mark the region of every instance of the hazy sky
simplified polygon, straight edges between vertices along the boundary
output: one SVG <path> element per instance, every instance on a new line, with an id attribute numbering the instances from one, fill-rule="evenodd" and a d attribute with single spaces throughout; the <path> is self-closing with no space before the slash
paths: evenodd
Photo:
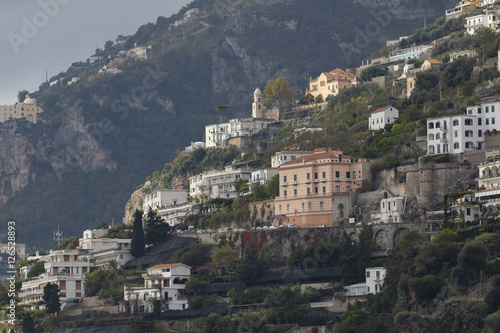
<path id="1" fill-rule="evenodd" d="M 155 22 L 158 16 L 168 17 L 176 13 L 192 0 L 25 0 L 1 0 L 0 5 L 0 106 L 16 103 L 18 91 L 25 89 L 31 92 L 36 90 L 45 81 L 46 71 L 50 77 L 66 70 L 72 62 L 85 61 L 95 50 L 98 44 L 101 49 L 107 40 L 115 40 L 118 35 L 130 35 L 135 33 L 138 27 L 149 22 Z"/>

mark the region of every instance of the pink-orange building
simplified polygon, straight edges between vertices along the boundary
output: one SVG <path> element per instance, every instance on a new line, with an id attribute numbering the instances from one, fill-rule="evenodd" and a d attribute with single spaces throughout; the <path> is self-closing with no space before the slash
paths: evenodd
<path id="1" fill-rule="evenodd" d="M 275 200 L 275 225 L 286 225 L 295 224 L 301 227 L 332 226 L 348 219 L 351 206 L 351 197 L 354 191 L 361 187 L 364 179 L 370 179 L 369 163 L 364 159 L 360 160 L 344 155 L 340 149 L 315 149 L 314 154 L 301 157 L 280 166 L 279 170 L 280 184 L 280 194 Z"/>

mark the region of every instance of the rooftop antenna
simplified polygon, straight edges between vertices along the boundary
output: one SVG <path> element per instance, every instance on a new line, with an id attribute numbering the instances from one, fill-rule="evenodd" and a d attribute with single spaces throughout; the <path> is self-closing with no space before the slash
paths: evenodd
<path id="1" fill-rule="evenodd" d="M 53 240 L 57 242 L 57 245 L 60 245 L 61 240 L 62 242 L 63 237 L 63 233 L 59 228 L 59 224 L 58 226 L 58 230 L 53 232 Z"/>
<path id="2" fill-rule="evenodd" d="M 46 82 L 48 82 L 48 72 L 46 69 Z"/>

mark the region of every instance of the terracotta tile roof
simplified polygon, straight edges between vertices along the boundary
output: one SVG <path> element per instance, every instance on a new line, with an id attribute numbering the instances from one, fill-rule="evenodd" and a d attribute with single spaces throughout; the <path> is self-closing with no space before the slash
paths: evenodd
<path id="1" fill-rule="evenodd" d="M 428 63 L 433 64 L 437 65 L 442 64 L 441 62 L 435 59 L 429 59 L 425 61 L 430 62 Z"/>
<path id="2" fill-rule="evenodd" d="M 372 114 L 387 110 L 387 109 L 391 108 L 391 106 L 387 106 L 376 110 L 372 112 Z"/>
<path id="3" fill-rule="evenodd" d="M 328 82 L 334 80 L 356 80 L 356 76 L 354 74 L 350 73 L 347 72 L 339 68 L 337 68 L 329 72 L 324 72 L 320 73 L 322 74 L 326 77 Z M 319 76 L 311 80 L 311 84 L 313 82 L 317 82 L 319 78 Z"/>
<path id="4" fill-rule="evenodd" d="M 147 269 L 149 270 L 154 269 L 158 269 L 171 268 L 182 264 L 180 263 L 175 263 L 171 264 L 162 264 L 153 266 Z"/>

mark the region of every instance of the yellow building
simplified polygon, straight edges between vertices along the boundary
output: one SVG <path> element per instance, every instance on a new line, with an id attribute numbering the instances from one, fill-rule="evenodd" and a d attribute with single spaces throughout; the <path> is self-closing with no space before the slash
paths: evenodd
<path id="1" fill-rule="evenodd" d="M 357 79 L 355 74 L 350 73 L 338 68 L 329 72 L 325 72 L 321 73 L 318 77 L 314 79 L 310 79 L 309 87 L 306 91 L 306 95 L 309 93 L 316 97 L 321 94 L 325 100 L 328 95 L 337 95 L 340 90 L 347 89 L 357 85 Z"/>
<path id="2" fill-rule="evenodd" d="M 16 119 L 21 119 L 23 118 L 33 123 L 37 123 L 37 117 L 38 113 L 42 113 L 44 110 L 37 106 L 36 99 L 31 98 L 29 94 L 27 94 L 25 99 L 23 102 L 14 104 L 14 105 L 0 106 L 0 122 L 5 122 L 9 120 Z"/>

